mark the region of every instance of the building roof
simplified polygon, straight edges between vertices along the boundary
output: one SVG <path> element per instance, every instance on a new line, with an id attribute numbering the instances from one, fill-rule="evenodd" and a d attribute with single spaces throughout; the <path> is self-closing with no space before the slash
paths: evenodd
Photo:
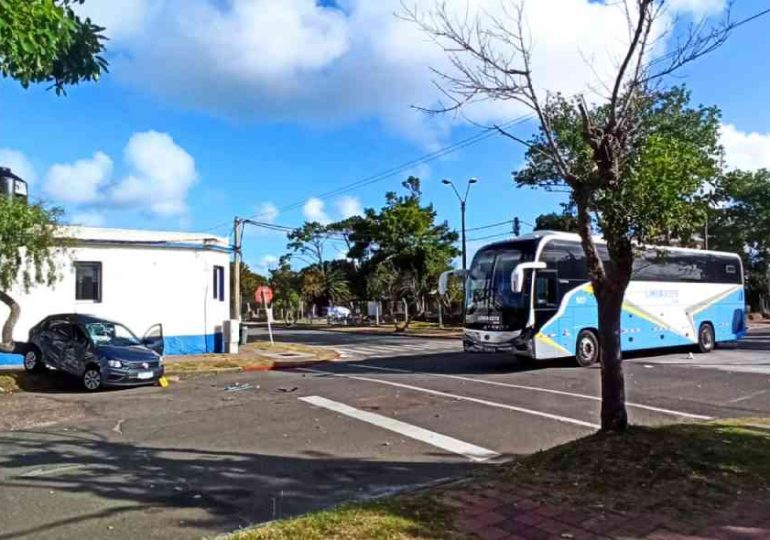
<path id="1" fill-rule="evenodd" d="M 72 226 L 63 226 L 59 232 L 59 236 L 73 241 L 77 244 L 102 245 L 128 245 L 138 247 L 147 247 L 181 249 L 201 249 L 219 251 L 232 251 L 228 238 L 205 233 L 108 228 Z"/>

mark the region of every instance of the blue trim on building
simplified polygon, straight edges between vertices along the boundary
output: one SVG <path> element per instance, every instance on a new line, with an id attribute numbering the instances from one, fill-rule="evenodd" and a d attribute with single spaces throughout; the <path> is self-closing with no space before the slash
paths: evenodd
<path id="1" fill-rule="evenodd" d="M 223 345 L 223 338 L 222 333 L 214 333 L 214 334 L 187 336 L 165 336 L 164 341 L 165 355 L 172 355 L 201 354 L 206 353 L 219 353 L 224 352 Z"/>
<path id="2" fill-rule="evenodd" d="M 164 337 L 165 355 L 180 355 L 193 354 L 216 353 L 224 352 L 223 343 L 223 336 L 221 332 L 212 334 L 191 336 L 168 336 Z M 0 366 L 9 367 L 23 367 L 23 356 L 16 354 L 0 353 Z"/>
<path id="3" fill-rule="evenodd" d="M 4 353 L 0 353 L 0 366 L 19 367 L 23 367 L 23 358 L 21 355 Z"/>

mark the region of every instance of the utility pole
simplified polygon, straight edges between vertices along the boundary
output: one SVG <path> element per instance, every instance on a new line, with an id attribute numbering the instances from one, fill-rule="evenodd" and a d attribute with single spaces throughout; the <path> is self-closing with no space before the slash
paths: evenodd
<path id="1" fill-rule="evenodd" d="M 235 216 L 233 228 L 234 242 L 233 248 L 234 250 L 233 286 L 233 297 L 231 300 L 231 318 L 237 320 L 241 320 L 241 297 L 240 276 L 242 253 L 242 237 L 244 221 Z"/>
<path id="2" fill-rule="evenodd" d="M 462 251 L 462 268 L 464 272 L 467 267 L 466 237 L 466 226 L 465 222 L 466 210 L 466 201 L 464 198 L 461 202 L 461 217 Z"/>

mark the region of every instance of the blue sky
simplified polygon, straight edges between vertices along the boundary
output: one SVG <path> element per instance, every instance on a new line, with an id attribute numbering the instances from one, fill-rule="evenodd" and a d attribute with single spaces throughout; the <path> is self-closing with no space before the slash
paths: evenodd
<path id="1" fill-rule="evenodd" d="M 347 0 L 321 7 L 310 0 L 287 0 L 279 4 L 265 0 L 192 0 L 181 8 L 180 0 L 91 0 L 85 3 L 89 14 L 109 28 L 111 72 L 100 83 L 73 88 L 62 99 L 40 87 L 24 90 L 11 81 L 1 81 L 2 125 L 0 132 L 0 164 L 10 165 L 30 179 L 32 196 L 63 206 L 72 222 L 107 226 L 202 231 L 228 235 L 233 216 L 254 216 L 283 225 L 299 225 L 307 217 L 335 219 L 364 207 L 381 205 L 385 191 L 396 189 L 409 172 L 423 178 L 424 196 L 452 226 L 459 226 L 459 209 L 453 193 L 439 181 L 446 177 L 462 182 L 472 175 L 480 178 L 469 199 L 468 227 L 473 228 L 518 217 L 531 224 L 538 214 L 559 209 L 560 195 L 513 188 L 510 172 L 522 164 L 522 147 L 496 136 L 381 182 L 318 202 L 310 198 L 398 165 L 479 132 L 479 128 L 459 119 L 426 117 L 408 106 L 433 104 L 437 98 L 428 67 L 442 64 L 442 56 L 415 31 L 391 16 L 399 3 Z M 746 168 L 770 166 L 770 82 L 763 64 L 770 46 L 769 17 L 742 27 L 723 48 L 681 72 L 675 81 L 688 84 L 698 102 L 722 107 L 728 163 Z M 585 0 L 544 0 L 534 5 L 532 27 L 544 86 L 575 90 L 610 60 L 618 35 L 605 30 L 616 17 L 607 6 Z M 275 233 L 251 231 L 245 239 L 245 260 L 261 271 L 285 250 L 285 238 Z M 486 104 L 468 113 L 479 122 L 505 122 L 525 112 L 505 104 Z M 678 0 L 675 7 L 684 19 L 721 12 L 722 0 Z M 734 17 L 738 19 L 768 6 L 761 0 L 736 0 Z M 593 70 L 564 52 L 572 39 L 595 60 Z M 502 227 L 468 233 L 471 239 L 507 231 Z M 531 122 L 514 128 L 523 138 L 533 131 Z M 471 250 L 485 241 L 474 241 Z"/>

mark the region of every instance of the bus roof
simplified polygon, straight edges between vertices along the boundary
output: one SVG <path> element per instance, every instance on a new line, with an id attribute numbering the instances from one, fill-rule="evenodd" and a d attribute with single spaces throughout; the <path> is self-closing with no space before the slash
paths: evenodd
<path id="1" fill-rule="evenodd" d="M 546 230 L 539 230 L 515 238 L 494 242 L 483 246 L 480 250 L 486 249 L 492 247 L 498 248 L 507 247 L 513 247 L 520 242 L 528 242 L 537 241 L 545 239 L 560 239 L 580 243 L 581 240 L 579 234 L 560 231 Z M 709 254 L 735 257 L 740 258 L 738 254 L 730 252 L 726 252 L 693 248 L 688 248 L 668 246 L 647 245 L 644 247 L 676 252 L 704 254 Z M 606 244 L 605 240 L 601 237 L 593 236 L 594 242 L 598 244 Z"/>

